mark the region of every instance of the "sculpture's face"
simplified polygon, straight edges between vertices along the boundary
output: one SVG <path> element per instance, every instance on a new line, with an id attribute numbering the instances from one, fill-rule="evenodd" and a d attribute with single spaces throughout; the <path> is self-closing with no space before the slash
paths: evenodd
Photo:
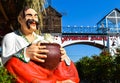
<path id="1" fill-rule="evenodd" d="M 33 9 L 30 8 L 28 9 L 25 11 L 24 10 L 25 16 L 25 21 L 28 28 L 29 29 L 31 29 L 36 30 L 38 27 L 38 23 L 39 25 L 38 20 L 38 16 L 37 12 Z"/>

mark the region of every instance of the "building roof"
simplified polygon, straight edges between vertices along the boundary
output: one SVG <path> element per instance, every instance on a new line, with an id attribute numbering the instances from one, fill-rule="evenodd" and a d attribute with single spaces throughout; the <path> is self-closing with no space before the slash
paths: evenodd
<path id="1" fill-rule="evenodd" d="M 104 16 L 97 24 L 97 25 L 103 21 L 104 19 L 110 15 L 113 15 L 111 13 L 115 11 L 118 12 L 117 15 L 118 16 L 120 16 L 120 10 L 118 8 L 114 8 L 114 9 Z M 110 21 L 114 23 L 115 20 L 111 19 L 108 20 L 112 20 Z M 120 20 L 119 21 L 120 23 Z"/>
<path id="2" fill-rule="evenodd" d="M 62 17 L 62 14 L 60 13 L 54 8 L 50 5 L 46 8 L 46 12 L 47 14 L 57 15 L 61 17 Z M 54 13 L 55 14 L 53 14 L 53 13 Z"/>

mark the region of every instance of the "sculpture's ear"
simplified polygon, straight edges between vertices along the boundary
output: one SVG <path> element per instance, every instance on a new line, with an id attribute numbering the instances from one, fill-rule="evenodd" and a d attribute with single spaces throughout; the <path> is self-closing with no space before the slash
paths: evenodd
<path id="1" fill-rule="evenodd" d="M 18 22 L 21 23 L 22 22 L 22 18 L 19 14 L 18 18 Z"/>
<path id="2" fill-rule="evenodd" d="M 18 22 L 21 24 L 23 24 L 24 20 L 24 18 L 21 18 L 23 17 L 19 15 L 18 18 Z"/>

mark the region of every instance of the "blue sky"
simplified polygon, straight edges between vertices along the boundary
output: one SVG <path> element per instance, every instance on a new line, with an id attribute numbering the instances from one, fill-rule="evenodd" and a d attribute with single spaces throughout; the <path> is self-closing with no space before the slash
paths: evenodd
<path id="1" fill-rule="evenodd" d="M 62 26 L 68 26 L 68 25 L 72 26 L 76 25 L 77 26 L 92 26 L 97 25 L 95 24 L 99 21 L 106 15 L 114 9 L 116 8 L 120 9 L 120 0 L 51 0 L 51 4 L 53 8 L 54 8 L 59 12 L 63 14 L 62 19 Z M 66 47 L 65 48 L 69 57 L 70 57 L 74 62 L 85 56 L 90 56 L 95 54 L 99 54 L 101 51 L 101 50 L 95 47 L 81 44 L 76 44 L 78 45 L 73 45 Z"/>

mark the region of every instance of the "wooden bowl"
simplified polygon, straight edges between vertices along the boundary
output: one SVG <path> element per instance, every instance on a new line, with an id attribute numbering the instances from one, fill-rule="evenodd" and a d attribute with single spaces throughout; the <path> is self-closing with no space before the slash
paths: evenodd
<path id="1" fill-rule="evenodd" d="M 49 53 L 47 54 L 47 58 L 46 58 L 44 63 L 38 63 L 38 62 L 36 63 L 43 67 L 50 70 L 54 70 L 58 65 L 60 61 L 61 57 L 60 49 L 60 45 L 56 43 L 41 43 L 41 45 L 45 45 L 47 50 L 49 50 Z"/>

